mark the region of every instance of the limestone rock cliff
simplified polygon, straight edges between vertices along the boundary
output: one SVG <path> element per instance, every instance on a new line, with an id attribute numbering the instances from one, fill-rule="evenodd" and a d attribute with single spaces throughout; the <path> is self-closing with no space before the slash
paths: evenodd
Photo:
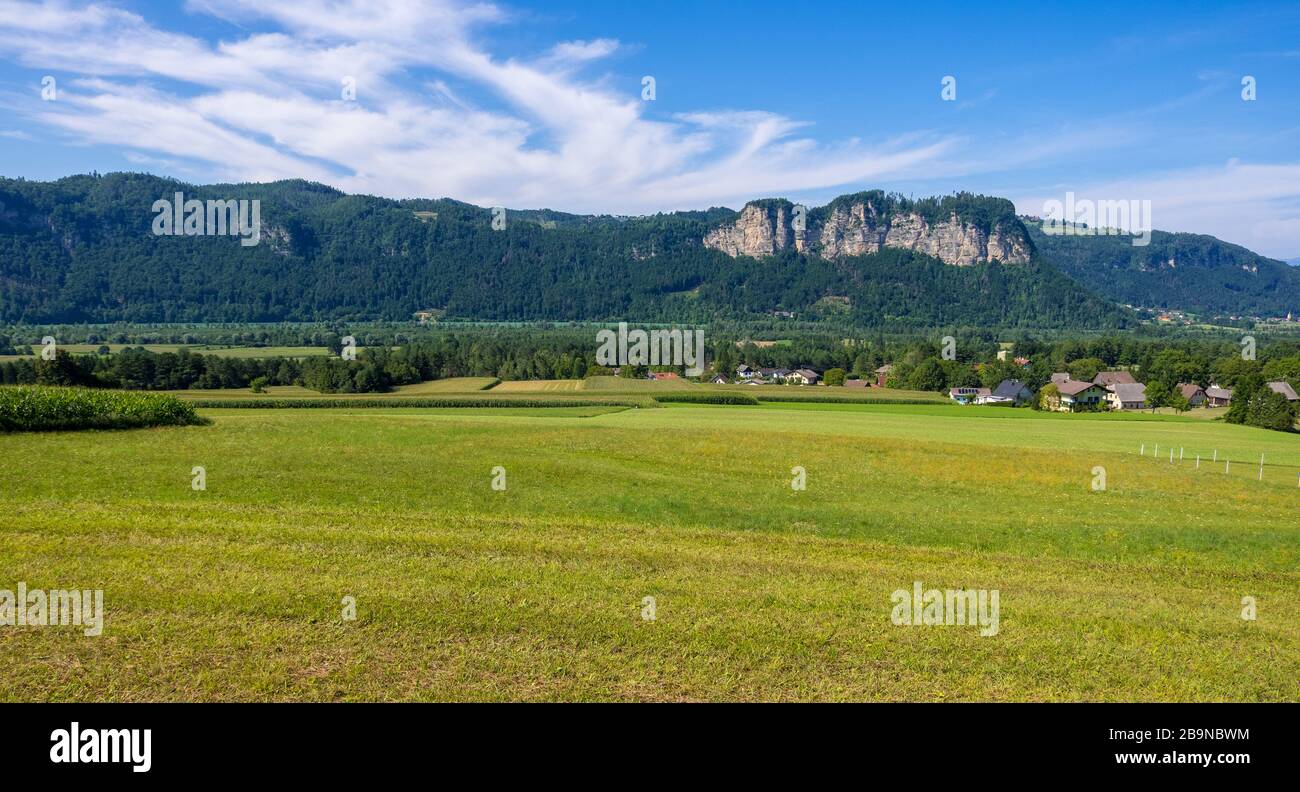
<path id="1" fill-rule="evenodd" d="M 792 246 L 797 250 L 803 251 L 804 232 L 795 234 L 793 221 L 794 206 L 785 202 L 751 202 L 744 207 L 739 217 L 733 224 L 721 226 L 707 233 L 703 241 L 706 246 L 718 249 L 733 257 L 741 255 L 754 256 L 771 255 Z"/>
<path id="2" fill-rule="evenodd" d="M 783 200 L 749 202 L 735 221 L 707 232 L 703 244 L 733 256 L 765 257 L 790 248 L 827 258 L 872 254 L 886 247 L 907 249 L 931 255 L 951 265 L 966 266 L 995 260 L 1009 265 L 1029 262 L 1034 247 L 1009 202 L 965 195 L 915 202 L 877 192 L 839 198 L 824 207 L 808 210 Z"/>

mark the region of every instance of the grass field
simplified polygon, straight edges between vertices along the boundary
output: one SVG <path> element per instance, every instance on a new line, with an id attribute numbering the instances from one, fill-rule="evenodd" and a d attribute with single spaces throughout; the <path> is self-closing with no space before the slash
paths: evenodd
<path id="1" fill-rule="evenodd" d="M 500 393 L 574 392 L 585 389 L 585 380 L 568 379 L 566 380 L 534 380 L 504 381 L 492 388 L 493 392 Z"/>
<path id="2" fill-rule="evenodd" d="M 1300 700 L 1300 486 L 1300 437 L 1178 416 L 1069 416 L 941 405 L 766 404 L 744 407 L 669 405 L 665 408 L 202 410 L 210 427 L 0 436 L 0 588 L 103 588 L 105 633 L 96 639 L 69 627 L 0 627 L 0 700 L 754 700 Z M 895 626 L 890 592 L 931 587 L 999 590 L 1000 632 L 987 638 L 968 626 Z M 1218 450 L 1220 464 L 1195 467 L 1191 455 Z M 191 490 L 192 467 L 206 468 L 206 491 Z M 356 597 L 358 619 L 344 621 L 341 600 Z M 1257 620 L 1240 618 L 1245 596 L 1257 601 Z M 790 487 L 795 466 L 806 469 L 806 491 Z M 496 466 L 506 469 L 506 490 L 491 487 Z M 1093 491 L 1096 466 L 1105 467 L 1106 489 Z M 643 619 L 644 597 L 655 599 L 655 620 Z M 1162 456 L 1170 446 L 1185 449 L 1181 464 Z"/>
<path id="3" fill-rule="evenodd" d="M 381 393 L 326 394 L 300 386 L 267 386 L 262 394 L 254 393 L 248 388 L 220 389 L 193 389 L 167 392 L 190 400 L 287 398 L 300 399 L 312 398 L 365 399 L 407 397 L 440 394 L 470 394 L 483 391 L 497 381 L 493 377 L 465 377 L 434 380 L 414 384 L 397 386 L 389 392 Z"/>

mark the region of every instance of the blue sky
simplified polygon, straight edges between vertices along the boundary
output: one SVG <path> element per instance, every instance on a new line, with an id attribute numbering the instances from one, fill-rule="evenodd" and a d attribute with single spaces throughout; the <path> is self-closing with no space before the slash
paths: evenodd
<path id="1" fill-rule="evenodd" d="M 1300 256 L 1300 4 L 1001 4 L 996 11 L 976 4 L 725 2 L 471 2 L 195 0 L 185 3 L 0 0 L 0 175 L 45 179 L 94 170 L 148 171 L 194 181 L 258 181 L 301 176 L 352 191 L 394 196 L 452 197 L 480 204 L 628 213 L 728 205 L 775 194 L 813 205 L 859 189 L 882 188 L 920 196 L 967 190 L 1010 197 L 1027 214 L 1072 191 L 1080 198 L 1150 200 L 1156 228 L 1211 233 L 1281 259 Z M 945 75 L 956 79 L 956 99 L 940 96 Z M 55 101 L 42 100 L 43 77 L 55 79 Z M 1242 78 L 1255 80 L 1256 99 L 1242 100 Z M 644 76 L 655 79 L 655 100 L 642 99 Z M 355 99 L 343 96 L 345 77 L 357 87 Z"/>

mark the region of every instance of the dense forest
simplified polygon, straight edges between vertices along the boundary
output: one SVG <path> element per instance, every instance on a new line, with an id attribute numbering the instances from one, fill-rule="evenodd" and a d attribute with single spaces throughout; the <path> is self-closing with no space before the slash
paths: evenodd
<path id="1" fill-rule="evenodd" d="M 1038 223 L 1026 218 L 1025 224 L 1040 253 L 1076 281 L 1108 299 L 1127 305 L 1178 310 L 1211 315 L 1284 316 L 1290 312 L 1300 313 L 1300 270 L 1207 235 L 1154 231 L 1148 246 L 1133 246 L 1131 237 L 1119 235 L 1075 236 L 1045 234 Z"/>
<path id="2" fill-rule="evenodd" d="M 333 355 L 303 358 L 231 358 L 185 350 L 157 353 L 134 347 L 110 354 L 106 345 L 96 354 L 69 354 L 61 349 L 53 362 L 29 352 L 18 359 L 0 363 L 0 384 L 73 384 L 129 389 L 247 388 L 260 378 L 266 385 L 301 385 L 324 392 L 370 392 L 427 380 L 469 376 L 496 377 L 506 380 L 579 378 L 609 372 L 594 365 L 597 336 L 593 327 L 533 328 L 470 328 L 451 331 L 432 331 L 392 347 L 382 334 L 353 331 L 363 346 L 356 361 L 340 360 L 340 335 L 312 330 Z M 889 384 L 902 388 L 940 391 L 959 386 L 993 386 L 1004 379 L 1017 378 L 1036 389 L 1048 383 L 1053 372 L 1068 372 L 1077 379 L 1091 380 L 1099 371 L 1116 368 L 1132 369 L 1144 382 L 1160 382 L 1171 388 L 1182 382 L 1215 383 L 1231 388 L 1248 376 L 1287 381 L 1300 388 L 1300 341 L 1292 338 L 1263 339 L 1256 360 L 1243 360 L 1238 340 L 1225 336 L 1212 337 L 1142 338 L 1129 333 L 1045 340 L 1027 334 L 1013 342 L 1013 356 L 1028 359 L 1028 364 L 996 360 L 999 343 L 982 334 L 957 334 L 951 361 L 941 355 L 941 337 L 871 335 L 850 338 L 808 332 L 768 345 L 728 334 L 708 339 L 707 368 L 731 377 L 740 363 L 755 367 L 812 368 L 821 372 L 839 368 L 851 378 L 874 379 L 874 370 L 887 362 L 894 365 Z M 10 338 L 0 334 L 0 349 L 14 350 Z"/>
<path id="3" fill-rule="evenodd" d="M 161 322 L 251 322 L 410 319 L 415 311 L 431 310 L 441 317 L 498 321 L 736 321 L 792 314 L 802 321 L 835 321 L 857 327 L 911 328 L 941 325 L 1104 329 L 1130 326 L 1135 317 L 1079 286 L 1042 259 L 1014 267 L 993 264 L 956 268 L 903 249 L 831 261 L 791 254 L 759 260 L 731 258 L 700 243 L 707 230 L 737 217 L 728 208 L 637 217 L 580 216 L 548 211 L 505 211 L 503 229 L 493 229 L 493 211 L 450 200 L 396 200 L 346 195 L 325 186 L 298 181 L 267 184 L 193 186 L 137 173 L 69 177 L 50 183 L 0 179 L 0 323 Z M 261 201 L 262 243 L 244 247 L 236 236 L 157 236 L 152 233 L 153 201 L 170 198 L 178 190 L 188 199 Z M 1007 202 L 967 196 L 960 199 L 960 211 L 983 222 L 1007 222 Z M 945 211 L 954 200 L 905 203 L 917 211 Z"/>

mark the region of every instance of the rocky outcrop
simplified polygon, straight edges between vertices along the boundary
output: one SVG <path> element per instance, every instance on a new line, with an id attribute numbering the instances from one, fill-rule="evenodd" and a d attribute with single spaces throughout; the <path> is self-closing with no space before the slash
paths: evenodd
<path id="1" fill-rule="evenodd" d="M 801 230 L 796 240 L 793 220 L 794 206 L 786 202 L 752 202 L 747 204 L 734 224 L 722 226 L 707 233 L 703 241 L 706 246 L 721 250 L 734 258 L 740 255 L 755 256 L 771 255 L 790 247 L 802 251 L 804 235 Z"/>
<path id="2" fill-rule="evenodd" d="M 888 246 L 925 253 L 952 265 L 966 266 L 995 260 L 1009 265 L 1029 262 L 1033 248 L 1021 223 L 1013 217 L 988 223 L 964 216 L 956 208 L 946 211 L 945 200 L 913 205 L 891 197 L 876 196 L 853 200 L 840 199 L 816 210 L 806 210 L 784 201 L 765 201 L 748 203 L 734 222 L 709 231 L 702 242 L 731 256 L 768 256 L 790 248 L 826 258 L 872 254 Z"/>

